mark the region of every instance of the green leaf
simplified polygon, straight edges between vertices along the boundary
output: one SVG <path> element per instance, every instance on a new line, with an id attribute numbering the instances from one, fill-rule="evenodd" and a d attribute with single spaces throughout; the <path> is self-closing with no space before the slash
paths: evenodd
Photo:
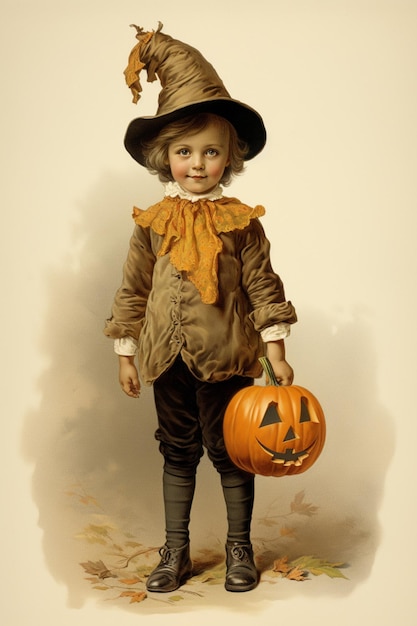
<path id="1" fill-rule="evenodd" d="M 311 574 L 317 576 L 324 574 L 331 578 L 339 578 L 348 579 L 339 569 L 332 565 L 323 565 L 318 568 L 312 569 L 310 571 Z"/>
<path id="2" fill-rule="evenodd" d="M 303 556 L 291 562 L 291 566 L 295 566 L 301 569 L 306 570 L 315 576 L 318 576 L 324 574 L 331 578 L 340 578 L 347 579 L 347 577 L 338 569 L 346 565 L 342 562 L 338 563 L 332 563 L 326 560 L 311 556 Z"/>

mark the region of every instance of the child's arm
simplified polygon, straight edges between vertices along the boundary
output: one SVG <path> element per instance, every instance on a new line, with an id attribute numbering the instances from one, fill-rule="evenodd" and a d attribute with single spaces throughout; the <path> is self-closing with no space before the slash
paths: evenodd
<path id="1" fill-rule="evenodd" d="M 135 356 L 127 356 L 119 355 L 119 381 L 122 389 L 129 397 L 138 398 L 140 394 L 140 384 L 137 369 L 134 362 Z"/>
<path id="2" fill-rule="evenodd" d="M 284 339 L 267 342 L 267 356 L 272 366 L 275 375 L 279 383 L 284 386 L 288 386 L 292 384 L 294 376 L 293 369 L 285 359 L 285 348 Z"/>

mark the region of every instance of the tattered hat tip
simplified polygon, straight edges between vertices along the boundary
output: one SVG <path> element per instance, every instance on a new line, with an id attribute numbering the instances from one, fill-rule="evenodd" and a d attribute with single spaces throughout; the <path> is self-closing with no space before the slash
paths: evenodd
<path id="1" fill-rule="evenodd" d="M 131 27 L 136 29 L 136 37 L 139 41 L 143 36 L 150 34 L 156 33 L 161 31 L 163 27 L 163 23 L 160 21 L 158 21 L 158 26 L 156 30 L 148 31 L 147 31 L 142 27 L 135 24 L 130 24 L 130 28 Z"/>

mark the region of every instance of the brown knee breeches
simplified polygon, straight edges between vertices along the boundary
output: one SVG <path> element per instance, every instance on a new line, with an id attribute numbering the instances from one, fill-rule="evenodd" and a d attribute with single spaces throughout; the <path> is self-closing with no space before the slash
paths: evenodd
<path id="1" fill-rule="evenodd" d="M 209 383 L 195 379 L 179 356 L 172 366 L 154 382 L 154 393 L 159 425 L 154 437 L 160 442 L 160 450 L 165 460 L 165 469 L 171 473 L 181 476 L 186 476 L 194 473 L 205 448 L 210 459 L 221 476 L 224 485 L 231 486 L 247 481 L 249 476 L 234 466 L 228 457 L 223 438 L 223 419 L 226 408 L 233 395 L 242 388 L 253 384 L 253 380 L 247 377 L 235 376 L 222 382 Z"/>

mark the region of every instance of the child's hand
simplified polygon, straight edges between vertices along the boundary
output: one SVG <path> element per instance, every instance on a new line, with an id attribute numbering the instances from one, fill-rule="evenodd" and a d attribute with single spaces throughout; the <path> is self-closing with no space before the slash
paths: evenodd
<path id="1" fill-rule="evenodd" d="M 270 362 L 276 378 L 279 383 L 284 386 L 288 386 L 292 384 L 294 377 L 293 369 L 285 359 L 285 347 L 283 339 L 275 342 L 267 342 L 267 355 Z"/>
<path id="2" fill-rule="evenodd" d="M 291 385 L 293 381 L 294 377 L 294 373 L 292 368 L 286 360 L 279 361 L 274 361 L 270 359 L 271 364 L 276 378 L 280 385 L 287 386 Z"/>
<path id="3" fill-rule="evenodd" d="M 137 368 L 134 363 L 134 357 L 123 356 L 119 356 L 119 381 L 122 389 L 129 397 L 138 398 L 140 394 L 140 385 Z"/>

